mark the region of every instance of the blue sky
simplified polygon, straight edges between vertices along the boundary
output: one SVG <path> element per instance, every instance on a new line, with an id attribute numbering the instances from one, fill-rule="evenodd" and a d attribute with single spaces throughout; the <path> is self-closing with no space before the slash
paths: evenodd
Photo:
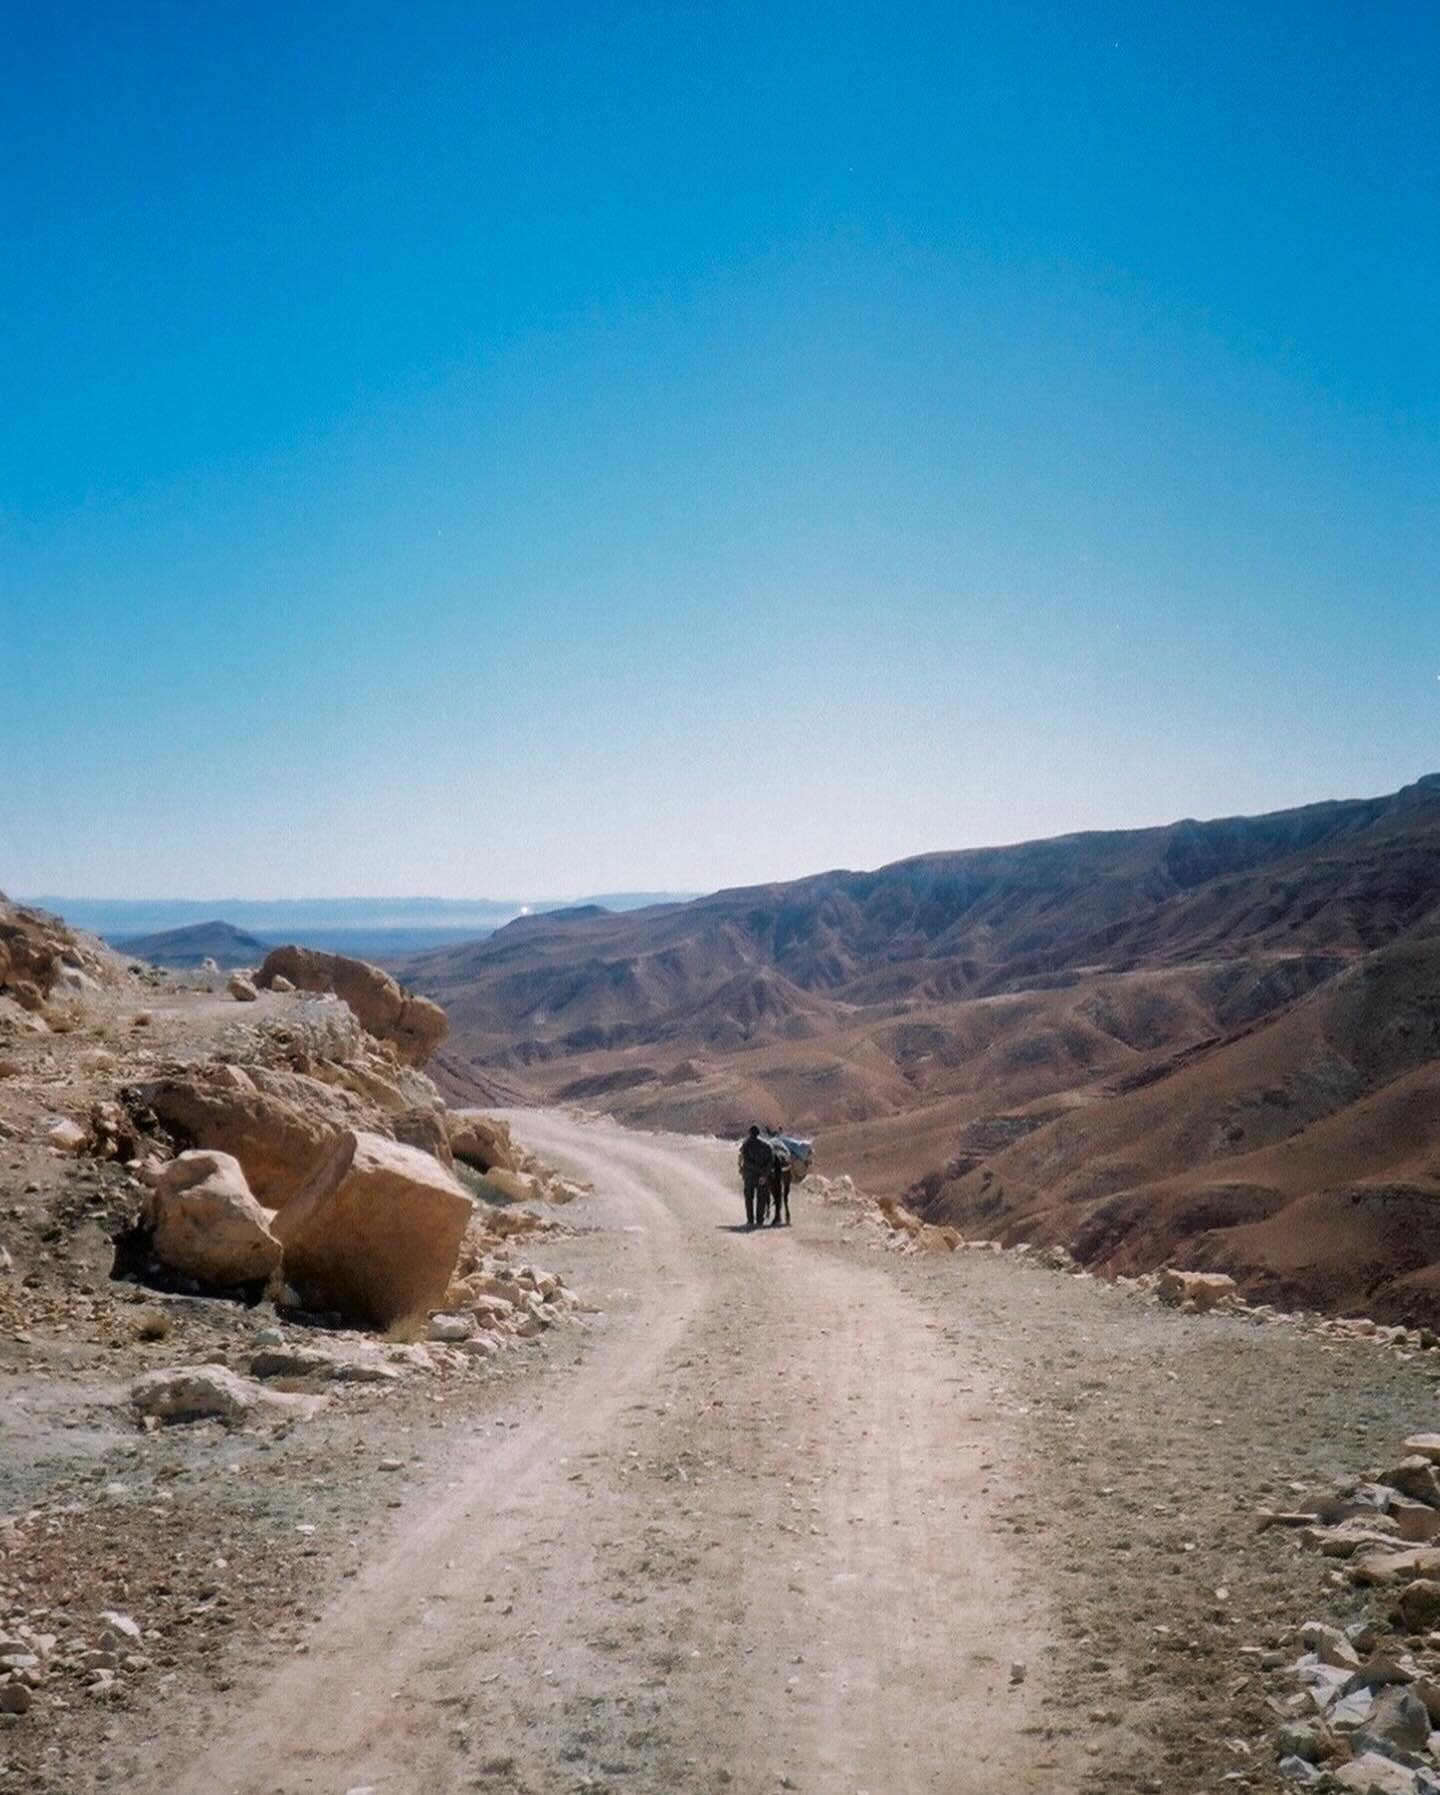
<path id="1" fill-rule="evenodd" d="M 709 888 L 936 849 L 1388 790 L 1440 765 L 1440 434 L 1440 13 L 1428 5 L 836 5 L 118 4 L 16 9 L 0 59 L 0 625 L 0 887 L 77 893 L 530 895 L 622 887 Z"/>

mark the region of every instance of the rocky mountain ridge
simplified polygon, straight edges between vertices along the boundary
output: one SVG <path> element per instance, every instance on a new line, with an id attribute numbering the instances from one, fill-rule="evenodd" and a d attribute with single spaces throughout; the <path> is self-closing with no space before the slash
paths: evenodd
<path id="1" fill-rule="evenodd" d="M 1388 795 L 1282 812 L 921 857 L 870 873 L 837 872 L 617 917 L 535 918 L 478 944 L 410 961 L 405 974 L 448 1009 L 447 1065 L 650 1126 L 729 1134 L 754 1117 L 820 1135 L 822 1163 L 912 1201 L 934 1220 L 1070 1246 L 1093 1264 L 1129 1271 L 1173 1261 L 1234 1271 L 1250 1294 L 1434 1321 L 1440 1300 L 1425 1268 L 1440 1248 L 1429 1236 L 1440 1156 L 1432 987 L 1440 970 L 1440 775 Z"/>

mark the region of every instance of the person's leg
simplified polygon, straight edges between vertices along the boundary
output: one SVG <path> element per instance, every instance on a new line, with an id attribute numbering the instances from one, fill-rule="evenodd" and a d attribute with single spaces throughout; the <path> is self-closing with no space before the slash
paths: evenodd
<path id="1" fill-rule="evenodd" d="M 751 1227 L 755 1226 L 756 1187 L 753 1175 L 747 1172 L 744 1177 L 744 1196 L 747 1226 Z"/>

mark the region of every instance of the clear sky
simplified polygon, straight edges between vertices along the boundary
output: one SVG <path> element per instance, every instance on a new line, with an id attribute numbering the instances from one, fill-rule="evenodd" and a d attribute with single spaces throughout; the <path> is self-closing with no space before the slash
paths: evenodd
<path id="1" fill-rule="evenodd" d="M 80 0 L 11 9 L 0 54 L 0 886 L 15 893 L 531 895 L 636 886 L 698 889 L 1083 827 L 1139 824 L 1388 790 L 1440 765 L 1440 17 L 1434 4 L 881 3 L 655 4 Z"/>

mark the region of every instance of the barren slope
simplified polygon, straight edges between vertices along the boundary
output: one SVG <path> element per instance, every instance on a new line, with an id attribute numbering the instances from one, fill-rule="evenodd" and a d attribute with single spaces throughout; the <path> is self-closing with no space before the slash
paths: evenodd
<path id="1" fill-rule="evenodd" d="M 754 1118 L 821 1136 L 821 1160 L 886 1193 L 912 1189 L 937 1215 L 1067 1240 L 1099 1263 L 1134 1266 L 1180 1255 L 1235 1267 L 1287 1301 L 1366 1302 L 1418 1269 L 1391 1221 L 1399 1195 L 1432 1189 L 1435 1149 L 1426 1126 L 1412 1125 L 1413 1152 L 1375 1146 L 1377 1099 L 1388 1081 L 1429 1065 L 1440 1046 L 1422 1015 L 1440 926 L 1440 776 L 1388 797 L 1319 805 L 1289 812 L 926 857 L 868 873 L 836 873 L 636 913 L 524 919 L 482 943 L 413 961 L 406 974 L 450 1010 L 454 1078 L 503 1078 L 540 1096 L 600 1108 L 641 1126 L 733 1134 Z M 1360 1205 L 1366 1250 L 1357 1254 L 1352 1217 L 1307 1259 L 1282 1225 L 1257 1228 L 1295 1199 L 1323 1194 Z M 1384 1044 L 1385 1016 L 1414 1011 L 1406 1039 Z M 1430 1304 L 1423 1278 L 1404 1285 L 1403 1304 Z M 1327 1129 L 1311 1146 L 1279 1148 L 1319 1123 Z"/>

